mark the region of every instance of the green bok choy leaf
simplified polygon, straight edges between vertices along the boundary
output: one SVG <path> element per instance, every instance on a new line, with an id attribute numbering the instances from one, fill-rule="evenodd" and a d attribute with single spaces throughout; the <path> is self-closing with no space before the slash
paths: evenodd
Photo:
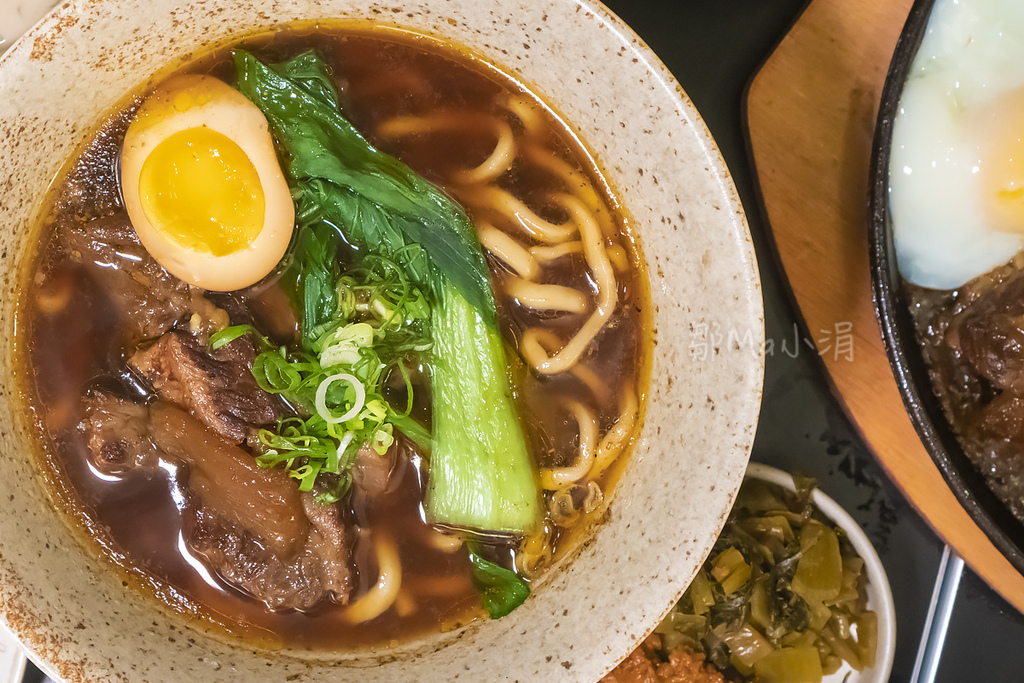
<path id="1" fill-rule="evenodd" d="M 337 94 L 325 64 L 311 51 L 269 68 L 244 50 L 235 51 L 239 90 L 262 110 L 277 141 L 296 204 L 299 285 L 303 293 L 305 340 L 315 339 L 329 321 L 335 304 L 331 282 L 338 277 L 336 262 L 324 257 L 344 239 L 360 258 L 375 253 L 401 266 L 409 280 L 425 291 L 431 306 L 433 431 L 427 511 L 429 521 L 487 531 L 524 533 L 539 523 L 539 489 L 513 399 L 486 263 L 472 224 L 457 203 L 398 160 L 374 148 L 340 112 Z"/>

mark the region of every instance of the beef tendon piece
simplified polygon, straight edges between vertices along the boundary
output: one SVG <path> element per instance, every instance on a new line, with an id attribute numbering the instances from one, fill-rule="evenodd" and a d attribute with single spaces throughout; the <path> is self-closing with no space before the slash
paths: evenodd
<path id="1" fill-rule="evenodd" d="M 205 345 L 196 337 L 180 330 L 172 330 L 161 337 L 152 345 L 136 352 L 130 359 L 131 365 L 150 381 L 161 398 L 188 409 L 206 425 L 225 439 L 237 444 L 255 436 L 260 427 L 275 422 L 278 417 L 274 399 L 257 385 L 251 371 L 256 352 L 246 337 L 239 338 L 213 352 L 207 352 Z"/>
<path id="2" fill-rule="evenodd" d="M 123 400 L 103 391 L 92 391 L 84 397 L 85 417 L 79 426 L 88 440 L 91 462 L 98 471 L 108 476 L 121 476 L 133 469 L 157 466 L 159 453 L 150 436 L 149 409 L 145 406 Z"/>
<path id="3" fill-rule="evenodd" d="M 246 302 L 255 319 L 259 324 L 277 343 L 286 344 L 297 342 L 300 335 L 300 325 L 298 316 L 294 308 L 290 297 L 279 284 L 274 284 L 247 298 Z"/>
<path id="4" fill-rule="evenodd" d="M 365 444 L 358 450 L 352 472 L 353 487 L 362 494 L 371 497 L 378 497 L 393 490 L 397 478 L 393 477 L 397 464 L 399 446 L 397 441 L 383 454 L 378 453 L 372 446 Z"/>
<path id="5" fill-rule="evenodd" d="M 120 212 L 110 216 L 96 219 L 62 232 L 63 249 L 70 259 L 82 264 L 118 310 L 127 331 L 126 345 L 130 348 L 142 340 L 156 337 L 166 332 L 190 312 L 191 298 L 188 285 L 163 269 L 141 244 L 125 213 Z"/>

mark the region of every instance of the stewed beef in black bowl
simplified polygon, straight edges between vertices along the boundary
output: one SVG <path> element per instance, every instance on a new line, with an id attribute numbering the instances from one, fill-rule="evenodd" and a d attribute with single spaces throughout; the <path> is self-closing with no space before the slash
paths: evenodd
<path id="1" fill-rule="evenodd" d="M 909 414 L 923 442 L 961 504 L 1008 560 L 1024 573 L 1024 211 L 1024 128 L 1014 121 L 1024 102 L 1024 79 L 1018 66 L 1024 46 L 1024 12 L 990 0 L 919 0 L 913 6 L 891 64 L 879 112 L 872 163 L 870 244 L 876 309 L 891 365 Z"/>

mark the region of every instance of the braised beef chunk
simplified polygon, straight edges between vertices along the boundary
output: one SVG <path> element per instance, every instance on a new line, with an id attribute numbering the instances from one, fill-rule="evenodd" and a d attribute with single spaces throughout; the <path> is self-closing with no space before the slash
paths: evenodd
<path id="1" fill-rule="evenodd" d="M 283 469 L 259 467 L 254 457 L 237 446 L 228 443 L 208 429 L 195 417 L 175 406 L 164 402 L 158 402 L 150 409 L 151 433 L 155 444 L 163 452 L 189 465 L 188 487 L 208 511 L 256 536 L 274 552 L 284 557 L 292 556 L 305 538 L 308 526 L 296 482 Z"/>
<path id="2" fill-rule="evenodd" d="M 970 363 L 978 373 L 999 389 L 1017 394 L 1024 394 L 1024 318 L 1024 279 L 1019 277 L 987 290 L 954 320 L 957 336 L 950 341 L 956 341 L 966 361 Z"/>
<path id="3" fill-rule="evenodd" d="M 135 468 L 156 466 L 159 454 L 150 436 L 149 409 L 145 406 L 123 400 L 103 391 L 92 391 L 84 397 L 85 417 L 80 426 L 87 438 L 93 466 L 103 474 L 117 476 Z"/>
<path id="4" fill-rule="evenodd" d="M 195 417 L 175 405 L 160 400 L 149 407 L 127 401 L 106 392 L 94 391 L 87 398 L 87 416 L 80 426 L 88 440 L 93 462 L 102 471 L 118 475 L 134 468 L 157 468 L 161 459 L 185 466 L 186 526 L 186 542 L 224 582 L 277 610 L 309 610 L 327 600 L 346 605 L 353 588 L 350 532 L 340 521 L 337 507 L 317 504 L 311 494 L 299 492 L 297 482 L 280 469 L 260 468 L 252 455 L 224 440 Z"/>
<path id="5" fill-rule="evenodd" d="M 244 336 L 210 353 L 196 336 L 174 329 L 163 335 L 156 343 L 135 353 L 130 360 L 131 365 L 150 381 L 161 398 L 191 410 L 202 422 L 224 438 L 237 444 L 256 434 L 259 428 L 275 421 L 277 417 L 274 400 L 255 383 L 251 370 L 255 352 L 250 341 Z"/>
<path id="6" fill-rule="evenodd" d="M 907 285 L 917 333 L 933 385 L 947 417 L 957 433 L 965 453 L 985 479 L 988 485 L 1018 519 L 1024 522 L 1024 256 L 1018 255 L 1009 263 L 977 278 L 955 291 L 937 291 Z"/>
<path id="7" fill-rule="evenodd" d="M 354 584 L 349 559 L 349 531 L 339 522 L 337 506 L 320 506 L 309 493 L 303 495 L 303 503 L 311 523 L 311 527 L 296 555 L 284 560 L 250 535 L 222 525 L 204 513 L 198 514 L 189 537 L 189 545 L 199 553 L 224 581 L 275 610 L 309 610 L 326 601 L 347 605 Z"/>
<path id="8" fill-rule="evenodd" d="M 111 216 L 95 219 L 79 227 L 70 227 L 61 233 L 64 250 L 71 260 L 87 265 L 90 274 L 119 311 L 128 333 L 127 343 L 132 345 L 140 340 L 156 337 L 166 332 L 189 312 L 191 297 L 188 285 L 165 271 L 149 254 L 141 244 L 125 213 L 119 212 Z"/>

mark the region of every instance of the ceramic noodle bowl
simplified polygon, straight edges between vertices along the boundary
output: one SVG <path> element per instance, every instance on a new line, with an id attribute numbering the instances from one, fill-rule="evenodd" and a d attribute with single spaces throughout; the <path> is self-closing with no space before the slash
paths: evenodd
<path id="1" fill-rule="evenodd" d="M 4 289 L 0 317 L 7 339 L 13 340 L 20 269 L 31 250 L 47 187 L 104 116 L 190 58 L 243 37 L 319 17 L 364 27 L 389 26 L 457 44 L 516 79 L 563 117 L 602 169 L 631 223 L 649 282 L 651 331 L 650 380 L 643 390 L 643 424 L 604 517 L 587 538 L 533 584 L 533 595 L 509 616 L 378 648 L 317 651 L 250 647 L 161 606 L 128 583 L 81 531 L 85 521 L 58 511 L 61 482 L 43 482 L 25 404 L 14 390 L 12 349 L 0 361 L 0 491 L 7 512 L 0 523 L 0 608 L 5 623 L 52 676 L 76 681 L 287 680 L 594 681 L 643 640 L 678 598 L 713 546 L 742 480 L 754 432 L 763 375 L 763 318 L 756 265 L 743 213 L 727 170 L 700 116 L 664 66 L 623 23 L 600 5 L 558 0 L 526 7 L 510 0 L 423 0 L 390 3 L 322 2 L 170 2 L 159 7 L 131 0 L 68 3 L 50 15 L 0 59 L 0 275 Z M 718 346 L 710 330 L 735 330 L 745 343 Z"/>

